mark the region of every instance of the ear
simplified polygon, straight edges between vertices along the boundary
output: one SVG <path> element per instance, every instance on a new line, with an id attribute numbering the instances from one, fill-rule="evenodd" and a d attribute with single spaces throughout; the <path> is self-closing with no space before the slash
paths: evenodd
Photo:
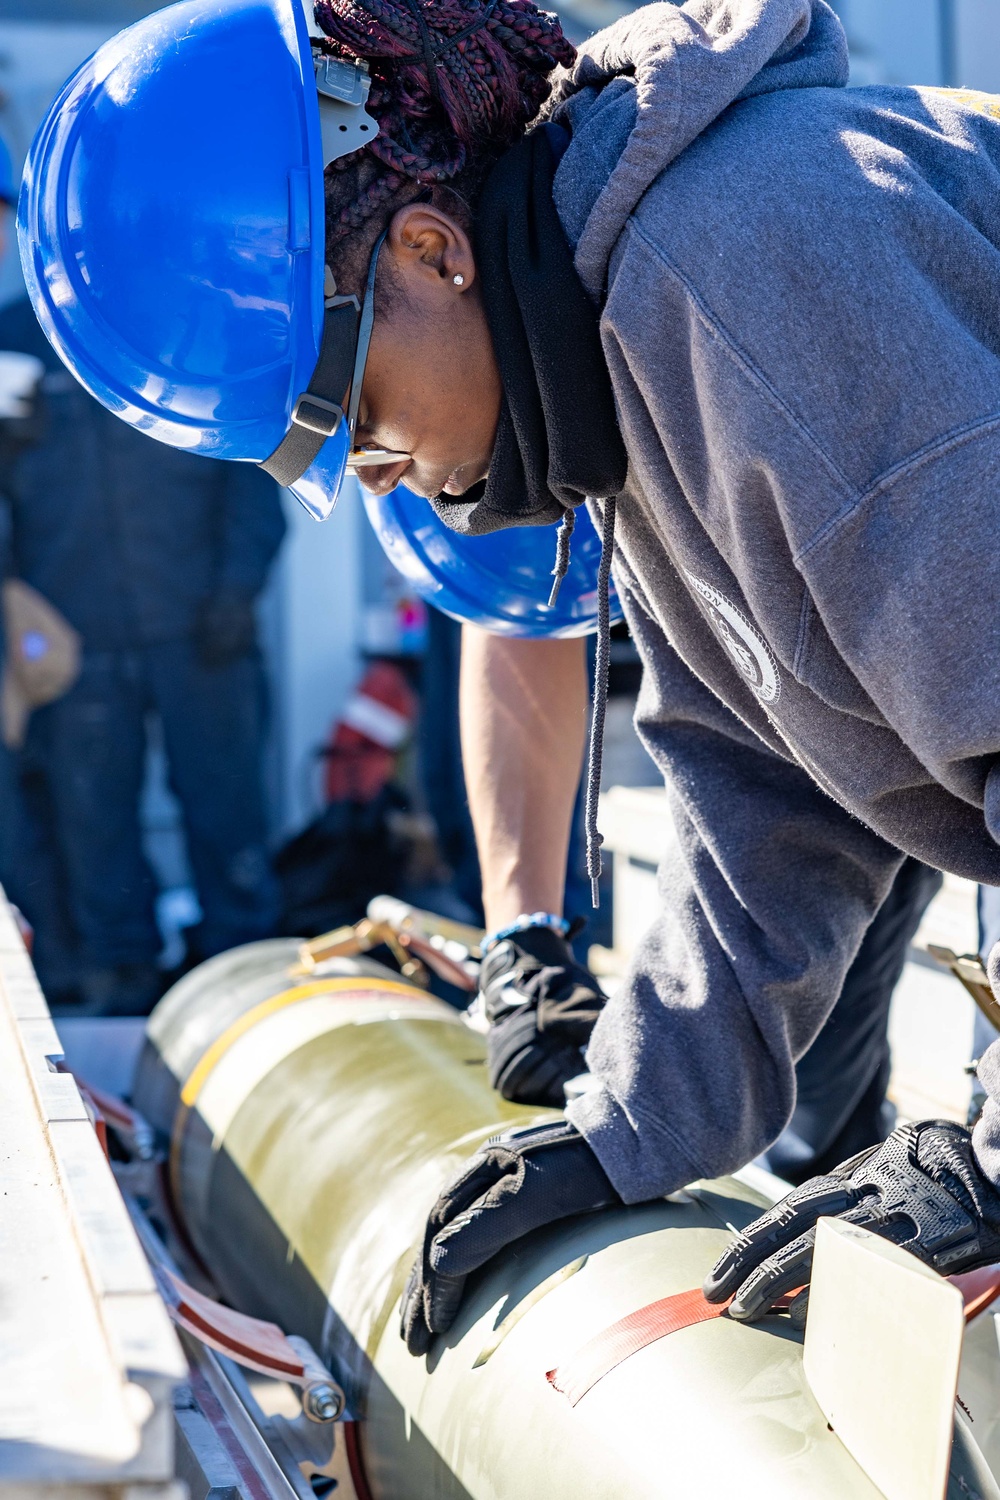
<path id="1" fill-rule="evenodd" d="M 398 277 L 405 285 L 451 296 L 467 293 L 475 281 L 476 269 L 472 246 L 467 233 L 457 221 L 431 204 L 413 203 L 399 210 L 390 221 L 386 247 L 391 251 Z"/>

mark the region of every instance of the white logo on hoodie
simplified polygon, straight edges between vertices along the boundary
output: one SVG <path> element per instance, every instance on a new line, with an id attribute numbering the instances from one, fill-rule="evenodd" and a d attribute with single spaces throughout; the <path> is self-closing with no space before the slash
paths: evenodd
<path id="1" fill-rule="evenodd" d="M 685 570 L 690 583 L 708 607 L 707 611 L 712 625 L 740 671 L 757 697 L 767 704 L 776 702 L 780 694 L 780 683 L 776 660 L 760 633 L 741 611 L 716 589 Z"/>

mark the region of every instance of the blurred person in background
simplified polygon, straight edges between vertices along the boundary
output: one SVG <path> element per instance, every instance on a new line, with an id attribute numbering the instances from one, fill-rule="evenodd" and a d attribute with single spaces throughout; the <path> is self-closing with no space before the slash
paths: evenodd
<path id="1" fill-rule="evenodd" d="M 13 762 L 9 752 L 0 738 L 0 885 L 9 881 L 13 820 L 15 800 Z M 11 526 L 10 509 L 4 481 L 8 470 L 7 421 L 0 415 L 0 584 L 8 577 L 10 570 L 10 536 Z M 11 159 L 6 145 L 0 140 L 0 260 L 5 254 L 8 246 L 10 211 L 13 205 L 14 187 Z M 3 612 L 0 608 L 0 662 L 5 654 Z"/>
<path id="2" fill-rule="evenodd" d="M 41 361 L 31 356 L 13 352 L 0 352 L 0 591 L 0 663 L 7 662 L 7 633 L 5 625 L 9 591 L 7 587 L 11 572 L 11 517 L 10 486 L 12 469 L 25 443 L 30 443 L 37 434 L 37 386 L 45 370 Z M 6 735 L 0 732 L 0 885 L 10 883 L 17 801 L 15 761 L 6 742 Z M 12 212 L 16 198 L 15 181 L 10 153 L 4 141 L 0 138 L 0 261 L 6 256 L 10 240 Z M 7 706 L 8 673 L 4 671 L 0 695 L 0 717 Z"/>
<path id="3" fill-rule="evenodd" d="M 162 992 L 154 878 L 143 851 L 140 811 L 150 715 L 159 716 L 172 788 L 178 797 L 202 920 L 188 935 L 192 962 L 272 933 L 277 910 L 267 848 L 263 769 L 266 693 L 254 608 L 285 530 L 278 488 L 254 465 L 211 461 L 155 443 L 107 413 L 62 366 L 37 325 L 27 298 L 0 310 L 0 362 L 12 352 L 41 361 L 36 442 L 6 465 L 10 536 L 6 572 L 36 590 L 81 638 L 78 676 L 62 697 L 32 711 L 18 759 L 19 809 L 8 873 L 10 892 L 36 929 L 36 964 L 48 998 L 100 1014 L 144 1014 Z"/>

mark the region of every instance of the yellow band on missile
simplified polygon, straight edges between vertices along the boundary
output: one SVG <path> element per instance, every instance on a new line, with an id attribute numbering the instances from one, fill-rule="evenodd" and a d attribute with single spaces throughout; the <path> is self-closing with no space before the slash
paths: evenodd
<path id="1" fill-rule="evenodd" d="M 371 977 L 348 978 L 344 977 L 311 981 L 271 996 L 239 1017 L 211 1043 L 190 1074 L 181 1092 L 181 1103 L 187 1111 L 193 1107 L 210 1073 L 237 1040 L 269 1015 L 297 1002 L 319 994 L 370 993 L 401 995 L 410 999 L 426 999 L 426 993 L 410 984 Z"/>

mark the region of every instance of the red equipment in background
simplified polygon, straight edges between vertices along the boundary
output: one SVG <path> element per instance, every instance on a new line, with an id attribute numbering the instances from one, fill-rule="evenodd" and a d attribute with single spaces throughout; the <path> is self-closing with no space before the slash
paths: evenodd
<path id="1" fill-rule="evenodd" d="M 371 663 L 347 703 L 322 753 L 325 760 L 324 793 L 327 801 L 370 802 L 393 777 L 398 753 L 413 731 L 417 713 L 417 698 L 399 667 L 387 661 L 378 660 Z"/>

